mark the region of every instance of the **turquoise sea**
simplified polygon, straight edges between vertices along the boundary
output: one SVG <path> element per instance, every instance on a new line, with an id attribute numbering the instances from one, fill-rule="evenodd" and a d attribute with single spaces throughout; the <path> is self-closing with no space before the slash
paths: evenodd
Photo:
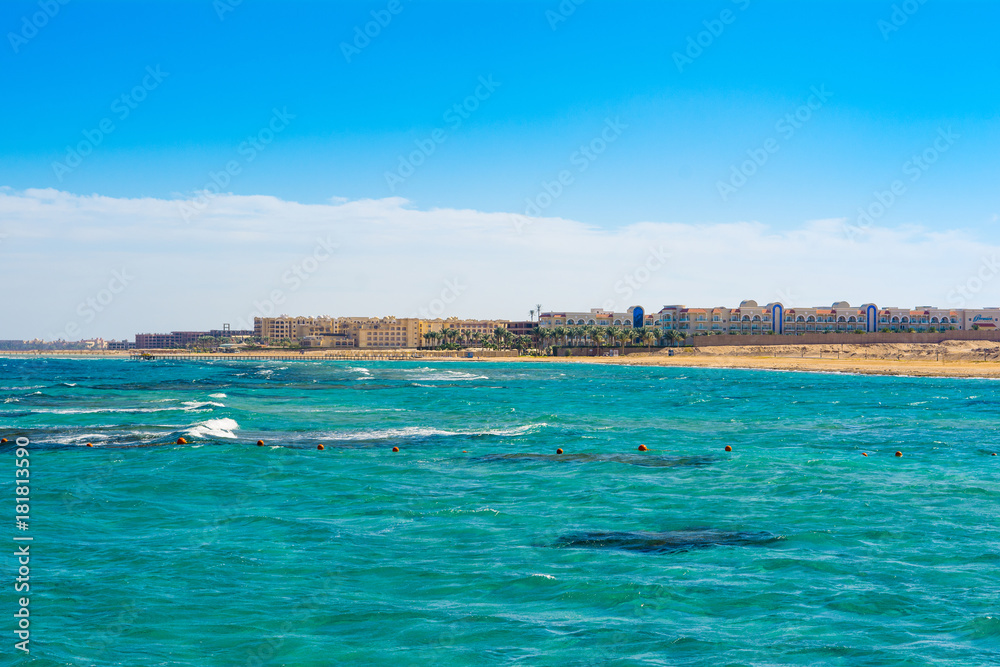
<path id="1" fill-rule="evenodd" d="M 1000 456 L 1000 384 L 991 381 L 545 363 L 146 362 L 100 359 L 0 359 L 0 435 L 31 440 L 31 658 L 16 656 L 11 615 L 3 628 L 5 664 L 86 665 L 971 665 L 1000 665 Z M 12 498 L 16 457 L 11 443 L 3 446 L 6 497 Z M 18 595 L 8 585 L 3 606 L 13 613 Z M 8 503 L 7 544 L 15 535 L 13 505 Z M 3 560 L 8 582 L 18 567 L 12 555 Z"/>

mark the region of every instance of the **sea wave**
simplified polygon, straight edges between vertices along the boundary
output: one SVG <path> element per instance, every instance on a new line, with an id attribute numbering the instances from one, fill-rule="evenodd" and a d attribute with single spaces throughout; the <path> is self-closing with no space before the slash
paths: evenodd
<path id="1" fill-rule="evenodd" d="M 196 438 L 218 438 L 235 439 L 237 436 L 232 432 L 239 429 L 238 423 L 234 420 L 230 418 L 219 418 L 204 421 L 194 425 L 184 431 L 186 434 Z"/>
<path id="2" fill-rule="evenodd" d="M 324 433 L 319 436 L 324 439 L 335 441 L 379 440 L 431 437 L 478 436 L 513 437 L 525 435 L 548 426 L 547 422 L 513 427 L 477 430 L 469 429 L 451 430 L 417 426 L 397 428 L 379 429 L 368 429 L 356 431 L 330 432 Z"/>
<path id="3" fill-rule="evenodd" d="M 42 414 L 103 414 L 107 413 L 136 414 L 176 411 L 197 411 L 202 410 L 207 406 L 226 407 L 222 404 L 211 402 L 203 402 L 189 401 L 184 403 L 183 407 L 132 408 L 55 408 L 51 409 L 33 408 L 31 412 Z"/>
<path id="4" fill-rule="evenodd" d="M 467 380 L 490 379 L 486 376 L 448 369 L 441 369 L 426 367 L 409 369 L 405 372 L 411 376 L 409 379 L 414 380 L 430 381 L 437 380 L 455 381 Z"/>
<path id="5" fill-rule="evenodd" d="M 209 397 L 212 398 L 219 398 L 217 399 L 227 398 L 227 394 L 223 393 L 217 393 L 215 394 L 210 394 Z"/>

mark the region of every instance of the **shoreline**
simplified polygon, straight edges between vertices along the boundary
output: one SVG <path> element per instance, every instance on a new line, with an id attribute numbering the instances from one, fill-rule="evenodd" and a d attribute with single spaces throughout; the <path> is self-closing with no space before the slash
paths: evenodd
<path id="1" fill-rule="evenodd" d="M 1000 379 L 1000 343 L 984 342 L 974 345 L 970 342 L 949 341 L 941 344 L 889 344 L 874 346 L 805 345 L 764 347 L 756 346 L 697 348 L 675 348 L 672 357 L 664 347 L 652 353 L 638 352 L 623 356 L 572 356 L 538 357 L 478 356 L 474 357 L 444 356 L 433 351 L 401 350 L 373 350 L 329 357 L 322 351 L 260 351 L 244 354 L 193 353 L 186 351 L 153 351 L 160 360 L 174 355 L 190 361 L 192 357 L 215 361 L 251 361 L 265 357 L 277 361 L 336 361 L 359 362 L 380 361 L 384 357 L 412 354 L 419 355 L 409 359 L 383 359 L 423 363 L 434 362 L 484 362 L 593 364 L 623 366 L 701 368 L 864 375 Z M 2 351 L 0 358 L 132 359 L 133 351 Z"/>

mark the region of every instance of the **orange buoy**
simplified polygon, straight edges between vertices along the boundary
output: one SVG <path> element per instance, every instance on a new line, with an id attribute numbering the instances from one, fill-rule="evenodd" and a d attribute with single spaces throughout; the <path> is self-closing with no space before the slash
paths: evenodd
<path id="1" fill-rule="evenodd" d="M 862 455 L 863 456 L 867 457 L 868 455 L 867 453 L 863 452 Z"/>
<path id="2" fill-rule="evenodd" d="M 88 443 L 90 442 L 86 443 L 86 446 L 89 447 L 93 447 L 92 443 Z"/>
<path id="3" fill-rule="evenodd" d="M 642 452 L 648 451 L 648 449 L 645 444 L 641 444 L 638 448 L 638 451 L 644 451 Z"/>
<path id="4" fill-rule="evenodd" d="M 997 455 L 995 452 L 990 455 L 994 456 L 998 456 Z"/>
<path id="5" fill-rule="evenodd" d="M 179 445 L 188 444 L 185 438 L 181 437 L 179 437 L 175 443 Z"/>
<path id="6" fill-rule="evenodd" d="M 896 457 L 902 457 L 902 455 L 903 455 L 901 451 L 896 451 L 895 454 Z"/>
<path id="7" fill-rule="evenodd" d="M 462 454 L 463 453 L 468 453 L 467 450 L 463 450 Z"/>
<path id="8" fill-rule="evenodd" d="M 0 438 L 0 444 L 5 444 L 9 441 L 5 438 Z"/>
<path id="9" fill-rule="evenodd" d="M 397 453 L 400 451 L 397 445 L 392 448 L 392 452 L 396 452 Z"/>
<path id="10" fill-rule="evenodd" d="M 725 447 L 725 451 L 728 452 L 732 452 L 733 450 L 731 446 L 730 445 L 726 445 Z"/>
<path id="11" fill-rule="evenodd" d="M 558 455 L 560 455 L 564 453 L 564 450 L 561 448 L 557 448 L 556 453 Z"/>
<path id="12" fill-rule="evenodd" d="M 263 440 L 258 440 L 256 443 L 257 446 L 263 446 L 264 444 Z"/>
<path id="13" fill-rule="evenodd" d="M 325 448 L 323 444 L 318 444 L 317 449 L 318 450 L 324 450 Z"/>

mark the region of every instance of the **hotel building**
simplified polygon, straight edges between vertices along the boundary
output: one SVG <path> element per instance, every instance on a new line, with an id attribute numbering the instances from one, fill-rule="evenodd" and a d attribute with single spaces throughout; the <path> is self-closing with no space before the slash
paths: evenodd
<path id="1" fill-rule="evenodd" d="M 625 327 L 656 326 L 656 319 L 653 315 L 646 316 L 642 307 L 638 306 L 633 306 L 626 311 L 618 313 L 598 308 L 592 309 L 588 312 L 542 312 L 539 317 L 539 327 L 569 326 L 612 326 Z"/>
<path id="2" fill-rule="evenodd" d="M 641 306 L 633 306 L 622 314 L 595 308 L 588 312 L 548 312 L 540 314 L 539 323 L 540 327 L 569 326 L 618 326 L 623 328 L 640 326 L 655 327 L 665 330 L 677 330 L 689 335 L 722 334 L 784 334 L 789 335 L 824 332 L 847 333 L 851 332 L 910 331 L 923 332 L 955 330 L 996 329 L 1000 324 L 1000 308 L 968 309 L 955 309 L 921 306 L 914 308 L 882 307 L 869 303 L 854 307 L 845 301 L 835 302 L 830 307 L 788 308 L 778 301 L 761 306 L 754 300 L 744 300 L 737 308 L 719 307 L 692 308 L 682 305 L 667 305 L 654 315 L 645 315 Z"/>
<path id="3" fill-rule="evenodd" d="M 415 318 L 325 317 L 283 317 L 255 318 L 254 327 L 255 335 L 266 341 L 273 342 L 284 340 L 296 341 L 305 347 L 326 348 L 390 349 L 399 348 L 413 349 L 427 345 L 425 333 L 449 330 L 458 331 L 457 340 L 471 341 L 475 334 L 491 335 L 497 327 L 506 329 L 508 322 L 504 320 L 475 320 L 454 318 L 427 320 Z"/>

